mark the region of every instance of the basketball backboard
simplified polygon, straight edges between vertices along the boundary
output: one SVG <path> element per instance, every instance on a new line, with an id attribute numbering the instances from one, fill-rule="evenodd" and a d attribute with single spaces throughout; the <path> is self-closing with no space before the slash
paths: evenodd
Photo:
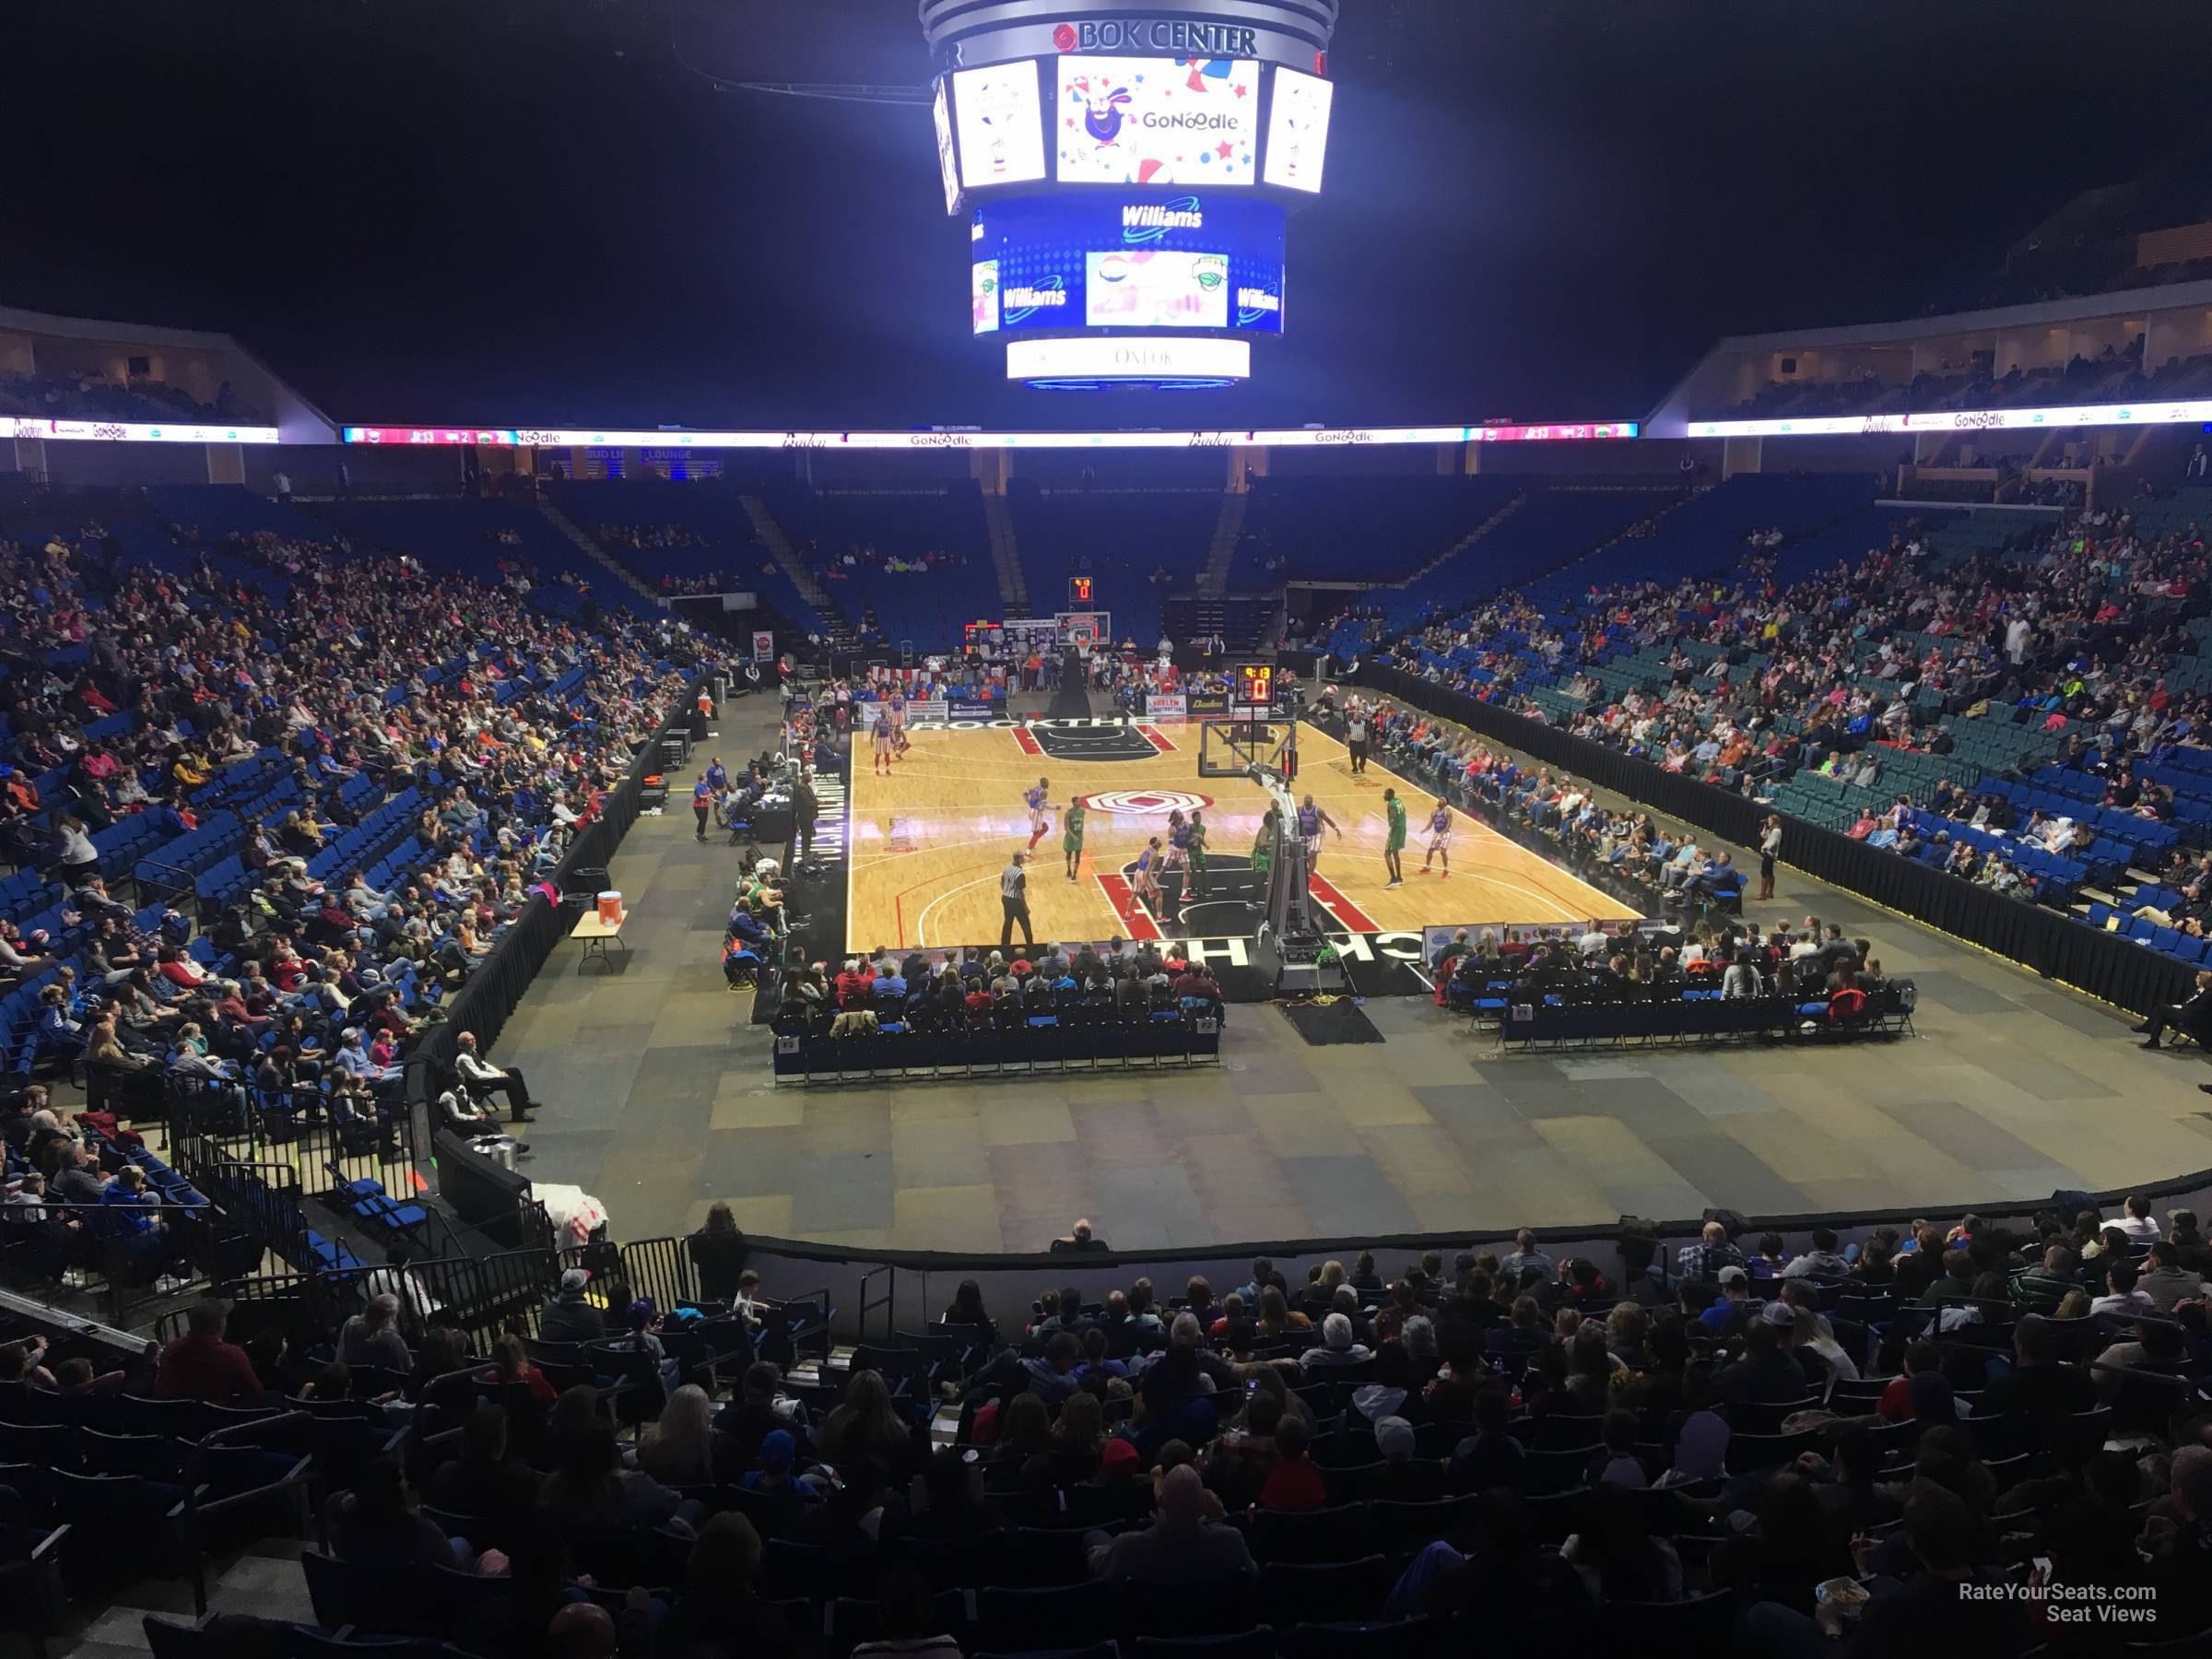
<path id="1" fill-rule="evenodd" d="M 1200 724 L 1199 772 L 1204 777 L 1245 776 L 1254 766 L 1279 776 L 1287 771 L 1286 756 L 1295 746 L 1295 718 L 1277 715 L 1257 719 L 1235 717 L 1205 721 Z"/>

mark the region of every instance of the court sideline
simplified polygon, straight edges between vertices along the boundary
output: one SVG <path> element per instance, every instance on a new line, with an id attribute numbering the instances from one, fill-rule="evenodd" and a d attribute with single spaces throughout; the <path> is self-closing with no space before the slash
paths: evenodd
<path id="1" fill-rule="evenodd" d="M 982 1251 L 1038 1249 L 1084 1213 L 1113 1244 L 1144 1247 L 1610 1220 L 1623 1212 L 1681 1218 L 1711 1205 L 1779 1213 L 2042 1198 L 2060 1186 L 2100 1188 L 2212 1165 L 2212 1124 L 2193 1085 L 2211 1075 L 2198 1057 L 2138 1053 L 2117 1012 L 1784 868 L 1771 915 L 1815 912 L 1874 939 L 1888 971 L 1917 979 L 1924 1042 L 1832 1050 L 1758 1049 L 1499 1060 L 1491 1045 L 1418 997 L 1370 1000 L 1384 1044 L 1312 1049 L 1270 1006 L 1232 1008 L 1219 1070 L 778 1091 L 768 1081 L 771 1035 L 751 1023 L 751 995 L 724 991 L 716 959 L 737 853 L 695 843 L 686 810 L 633 828 L 613 871 L 633 911 L 634 962 L 619 975 L 576 974 L 574 944 L 559 946 L 492 1053 L 523 1066 L 548 1107 L 532 1127 L 534 1177 L 577 1182 L 603 1197 L 625 1238 L 686 1231 L 720 1197 L 749 1231 L 853 1246 Z M 775 711 L 766 700 L 727 711 L 717 748 L 726 761 L 761 747 Z"/>

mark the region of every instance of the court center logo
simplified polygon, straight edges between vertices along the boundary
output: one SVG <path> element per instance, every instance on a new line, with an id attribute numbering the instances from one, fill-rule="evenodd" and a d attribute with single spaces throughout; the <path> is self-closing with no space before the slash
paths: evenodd
<path id="1" fill-rule="evenodd" d="M 1182 790 L 1139 789 L 1099 792 L 1077 797 L 1088 811 L 1110 814 L 1165 817 L 1175 811 L 1188 813 L 1208 809 L 1215 806 L 1212 797 Z"/>

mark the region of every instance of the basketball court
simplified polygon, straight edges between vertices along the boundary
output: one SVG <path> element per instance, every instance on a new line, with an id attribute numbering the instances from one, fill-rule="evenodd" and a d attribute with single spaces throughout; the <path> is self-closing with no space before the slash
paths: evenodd
<path id="1" fill-rule="evenodd" d="M 1249 856 L 1271 797 L 1260 782 L 1241 776 L 1201 776 L 1198 760 L 1206 724 L 1158 724 L 1115 719 L 910 724 L 911 746 L 888 776 L 872 773 L 872 744 L 864 730 L 853 740 L 847 949 L 994 945 L 1000 936 L 999 877 L 1012 853 L 1030 846 L 1031 824 L 1024 793 L 1047 779 L 1048 830 L 1036 841 L 1027 892 L 1037 941 L 1248 935 L 1262 917 Z M 1448 875 L 1419 875 L 1434 802 L 1375 765 L 1355 777 L 1345 746 L 1323 731 L 1300 724 L 1293 796 L 1310 794 L 1342 833 L 1325 832 L 1310 889 L 1328 931 L 1366 934 L 1449 924 L 1555 925 L 1591 919 L 1632 920 L 1637 912 L 1454 808 Z M 1201 812 L 1207 830 L 1206 882 L 1172 921 L 1135 899 L 1129 872 L 1152 836 L 1167 840 L 1171 811 Z M 1410 818 L 1402 887 L 1386 890 L 1384 788 L 1396 788 Z M 1062 841 L 1066 804 L 1080 796 L 1088 808 L 1084 852 L 1075 880 L 1067 879 Z"/>

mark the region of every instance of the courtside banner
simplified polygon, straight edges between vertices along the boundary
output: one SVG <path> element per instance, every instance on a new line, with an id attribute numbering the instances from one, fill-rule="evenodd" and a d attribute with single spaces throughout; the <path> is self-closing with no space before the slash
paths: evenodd
<path id="1" fill-rule="evenodd" d="M 1189 719 L 1185 698 L 1180 694 L 1151 693 L 1147 696 L 1145 701 L 1146 718 L 1162 724 L 1183 724 Z"/>
<path id="2" fill-rule="evenodd" d="M 945 718 L 991 719 L 996 716 L 998 707 L 994 702 L 959 700 L 951 700 L 947 702 Z"/>
<path id="3" fill-rule="evenodd" d="M 1230 713 L 1229 697 L 1224 693 L 1186 694 L 1185 700 L 1188 717 L 1193 720 L 1225 717 Z"/>
<path id="4" fill-rule="evenodd" d="M 907 705 L 908 718 L 915 720 L 943 720 L 948 718 L 948 702 L 944 700 L 910 700 Z"/>

